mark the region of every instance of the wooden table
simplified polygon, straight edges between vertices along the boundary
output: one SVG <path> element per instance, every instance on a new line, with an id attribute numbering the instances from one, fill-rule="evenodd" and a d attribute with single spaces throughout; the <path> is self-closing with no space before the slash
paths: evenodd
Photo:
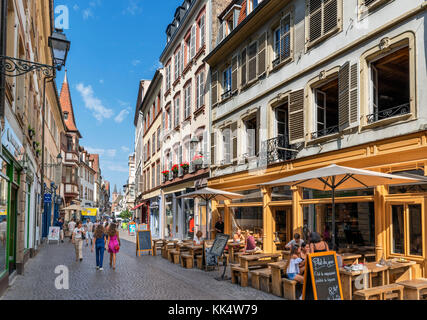
<path id="1" fill-rule="evenodd" d="M 260 254 L 246 255 L 242 255 L 239 257 L 240 261 L 240 266 L 244 269 L 249 271 L 249 267 L 256 266 L 267 266 L 269 262 L 270 263 L 273 262 L 277 262 L 281 256 L 281 254 L 266 253 L 262 253 Z"/>
<path id="2" fill-rule="evenodd" d="M 203 245 L 198 245 L 190 244 L 192 245 L 188 245 L 185 247 L 189 250 L 189 254 L 194 256 L 200 251 L 200 253 L 202 253 L 203 247 Z"/>
<path id="3" fill-rule="evenodd" d="M 399 282 L 407 280 L 411 280 L 413 279 L 412 270 L 412 266 L 416 264 L 416 262 L 415 261 L 411 261 L 405 262 L 403 263 L 392 260 L 390 260 L 386 261 L 391 264 L 387 270 L 387 274 L 388 282 L 389 283 Z"/>
<path id="4" fill-rule="evenodd" d="M 281 261 L 269 263 L 268 264 L 271 270 L 272 282 L 272 293 L 277 296 L 282 297 L 283 295 L 283 290 L 281 272 L 285 269 L 287 261 L 285 260 L 281 260 Z"/>
<path id="5" fill-rule="evenodd" d="M 423 278 L 418 278 L 420 279 L 408 280 L 399 282 L 397 283 L 404 286 L 404 300 L 422 300 L 424 295 L 426 295 L 427 291 L 427 279 Z"/>
<path id="6" fill-rule="evenodd" d="M 237 243 L 238 242 L 232 242 L 227 244 L 228 248 L 229 255 L 229 259 L 230 263 L 234 263 L 235 262 L 234 257 L 234 253 L 237 249 L 238 252 L 240 248 L 244 248 L 245 246 L 245 244 L 241 242 Z"/>
<path id="7" fill-rule="evenodd" d="M 360 276 L 365 275 L 360 279 L 360 283 L 362 286 L 363 284 L 363 289 L 367 289 L 369 286 L 369 269 L 366 271 L 348 271 L 343 268 L 339 269 L 342 288 L 343 296 L 344 301 L 345 300 L 352 300 L 353 292 L 353 283 L 354 281 L 358 281 Z M 358 288 L 358 289 L 362 289 L 362 288 Z"/>
<path id="8" fill-rule="evenodd" d="M 163 244 L 165 240 L 161 239 L 152 239 L 153 247 L 152 245 L 153 249 L 153 256 L 156 256 L 157 254 L 157 246 L 156 248 L 157 243 L 162 243 L 162 248 L 163 246 Z"/>
<path id="9" fill-rule="evenodd" d="M 362 255 L 358 254 L 350 253 L 342 253 L 341 255 L 343 262 L 344 265 L 348 264 L 352 264 L 356 263 L 357 264 L 359 263 L 359 259 L 362 258 Z"/>

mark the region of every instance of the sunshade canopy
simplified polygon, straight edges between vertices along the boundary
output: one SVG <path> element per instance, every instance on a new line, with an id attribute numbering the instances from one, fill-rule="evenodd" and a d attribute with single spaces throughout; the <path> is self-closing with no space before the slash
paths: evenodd
<path id="1" fill-rule="evenodd" d="M 193 192 L 179 196 L 179 197 L 176 198 L 199 198 L 203 199 L 207 201 L 216 199 L 215 200 L 219 201 L 224 200 L 229 200 L 243 198 L 243 196 L 242 195 L 221 190 L 214 189 L 208 188 L 203 188 Z"/>
<path id="2" fill-rule="evenodd" d="M 332 165 L 280 179 L 263 184 L 265 186 L 280 186 L 285 185 L 296 186 L 325 191 L 334 189 L 341 190 L 354 189 L 364 187 L 366 188 L 381 185 L 416 183 L 421 180 L 413 177 L 408 177 L 396 175 L 380 173 L 372 171 L 360 169 L 345 167 L 332 164 Z"/>
<path id="3" fill-rule="evenodd" d="M 76 210 L 81 211 L 85 209 L 80 206 L 75 204 L 74 204 L 70 206 L 62 209 L 63 210 Z"/>

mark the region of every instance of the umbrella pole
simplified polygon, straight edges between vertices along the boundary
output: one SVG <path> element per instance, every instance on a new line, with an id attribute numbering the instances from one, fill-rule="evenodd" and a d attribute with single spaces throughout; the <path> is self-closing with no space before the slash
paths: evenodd
<path id="1" fill-rule="evenodd" d="M 335 187 L 333 187 L 332 190 L 332 228 L 331 232 L 332 236 L 332 248 L 329 249 L 333 250 L 335 246 L 335 210 Z"/>
<path id="2" fill-rule="evenodd" d="M 208 232 L 208 212 L 209 204 L 208 206 L 208 201 L 206 198 L 205 202 L 206 208 L 206 237 L 209 241 L 210 238 Z"/>

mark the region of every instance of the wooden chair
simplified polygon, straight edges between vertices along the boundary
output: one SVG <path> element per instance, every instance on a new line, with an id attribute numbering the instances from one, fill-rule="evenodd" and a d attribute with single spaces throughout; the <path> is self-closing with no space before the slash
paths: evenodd
<path id="1" fill-rule="evenodd" d="M 184 268 L 191 269 L 193 268 L 194 264 L 194 257 L 188 253 L 182 253 L 181 256 L 181 264 Z"/>
<path id="2" fill-rule="evenodd" d="M 180 252 L 178 250 L 174 249 L 170 251 L 170 253 L 172 257 L 172 260 L 174 264 L 180 264 Z"/>
<path id="3" fill-rule="evenodd" d="M 203 255 L 196 255 L 196 258 L 197 268 L 202 270 L 203 268 Z"/>
<path id="4" fill-rule="evenodd" d="M 243 287 L 247 287 L 248 285 L 248 275 L 249 271 L 237 265 L 233 265 L 231 268 L 231 279 L 233 284 L 235 284 L 239 283 L 238 279 L 239 280 L 240 279 L 240 285 Z"/>
<path id="5" fill-rule="evenodd" d="M 287 278 L 283 278 L 282 280 L 283 290 L 283 295 L 285 299 L 290 300 L 296 300 L 296 286 L 298 283 L 297 281 L 288 279 Z"/>
<path id="6" fill-rule="evenodd" d="M 387 285 L 360 290 L 355 292 L 353 298 L 356 300 L 403 300 L 403 292 L 404 286 L 394 283 L 396 284 L 391 284 Z"/>
<path id="7" fill-rule="evenodd" d="M 427 279 L 425 278 L 418 278 L 420 279 L 408 280 L 399 282 L 397 283 L 403 286 L 404 286 L 404 290 L 403 294 L 404 300 L 427 300 Z"/>

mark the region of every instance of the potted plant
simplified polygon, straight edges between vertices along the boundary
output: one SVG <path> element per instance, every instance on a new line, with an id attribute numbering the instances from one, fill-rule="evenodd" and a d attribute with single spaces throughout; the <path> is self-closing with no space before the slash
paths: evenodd
<path id="1" fill-rule="evenodd" d="M 35 135 L 35 131 L 29 124 L 28 129 L 28 134 L 31 140 L 32 140 Z"/>
<path id="2" fill-rule="evenodd" d="M 199 154 L 197 155 L 195 155 L 193 159 L 193 164 L 196 165 L 202 165 L 203 163 L 203 156 Z"/>
<path id="3" fill-rule="evenodd" d="M 165 181 L 169 179 L 169 170 L 166 170 L 162 172 L 163 176 Z"/>
<path id="4" fill-rule="evenodd" d="M 36 155 L 38 158 L 41 152 L 41 150 L 40 149 L 36 149 Z"/>
<path id="5" fill-rule="evenodd" d="M 33 147 L 34 149 L 38 149 L 40 147 L 40 143 L 36 141 L 33 142 Z"/>
<path id="6" fill-rule="evenodd" d="M 185 162 L 180 165 L 184 172 L 185 173 L 183 174 L 188 173 L 189 167 L 189 163 L 187 162 Z"/>
<path id="7" fill-rule="evenodd" d="M 171 169 L 175 177 L 178 173 L 179 171 L 179 168 L 177 164 L 176 164 L 172 166 L 172 169 Z"/>

